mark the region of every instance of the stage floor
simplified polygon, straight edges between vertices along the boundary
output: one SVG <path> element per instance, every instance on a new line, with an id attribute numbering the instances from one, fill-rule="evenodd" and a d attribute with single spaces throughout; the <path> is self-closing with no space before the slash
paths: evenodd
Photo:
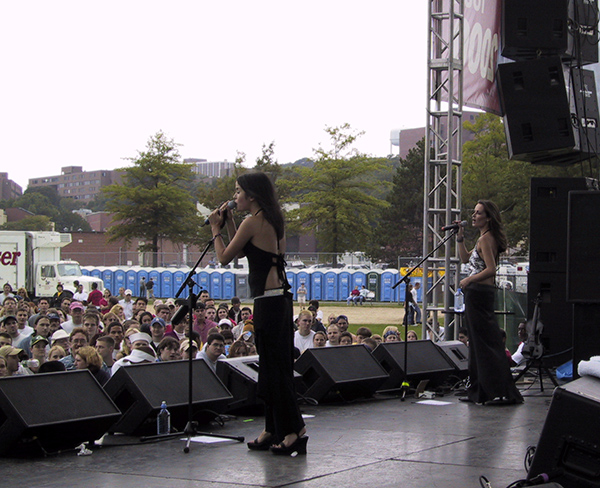
<path id="1" fill-rule="evenodd" d="M 536 445 L 550 404 L 552 385 L 544 383 L 545 392 L 541 393 L 537 382 L 530 390 L 521 387 L 526 403 L 515 406 L 480 406 L 462 403 L 453 394 L 434 398 L 442 404 L 424 404 L 411 397 L 402 402 L 399 398 L 382 396 L 349 404 L 329 404 L 302 407 L 309 435 L 308 454 L 294 458 L 275 456 L 269 452 L 250 452 L 244 443 L 233 441 L 210 443 L 192 443 L 191 452 L 183 454 L 184 441 L 179 438 L 148 444 L 133 438 L 118 438 L 119 442 L 133 441 L 127 445 L 97 447 L 90 456 L 78 456 L 74 451 L 39 459 L 0 459 L 0 469 L 3 486 L 25 485 L 35 487 L 145 487 L 149 488 L 244 487 L 398 487 L 407 488 L 437 487 L 452 488 L 479 487 L 479 476 L 484 475 L 495 488 L 503 488 L 514 481 L 525 477 L 524 458 L 528 446 Z M 204 426 L 204 430 L 254 439 L 262 429 L 263 417 L 238 416 L 220 426 Z"/>

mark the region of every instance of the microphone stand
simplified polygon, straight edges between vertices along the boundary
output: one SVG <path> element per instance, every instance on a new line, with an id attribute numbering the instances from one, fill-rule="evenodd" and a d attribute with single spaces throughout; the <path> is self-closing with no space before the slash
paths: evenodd
<path id="1" fill-rule="evenodd" d="M 430 252 L 414 266 L 409 270 L 407 274 L 398 280 L 392 287 L 393 290 L 402 283 L 408 283 L 412 275 L 415 271 L 417 269 L 450 239 L 456 235 L 459 229 L 457 228 L 446 237 Z M 407 342 L 408 324 L 408 320 L 406 320 L 404 334 L 404 376 L 401 388 L 401 401 L 404 401 L 410 386 L 407 379 L 408 377 L 408 347 Z M 423 287 L 424 291 L 425 287 Z"/>
<path id="2" fill-rule="evenodd" d="M 189 354 L 188 361 L 188 419 L 184 432 L 187 436 L 186 444 L 182 451 L 189 454 L 192 437 L 200 435 L 235 440 L 239 442 L 244 442 L 245 438 L 242 436 L 230 436 L 203 432 L 199 432 L 197 428 L 198 424 L 193 419 L 193 359 L 192 354 Z M 188 308 L 188 324 L 189 328 L 188 333 L 188 339 L 191 351 L 193 336 L 193 312 L 197 302 L 197 297 L 193 294 L 193 289 L 196 284 L 193 278 L 195 271 L 198 267 L 212 245 L 215 238 L 212 238 L 207 244 L 193 268 L 190 271 L 175 295 L 177 299 L 186 287 L 188 287 L 188 303 L 182 306 Z M 181 436 L 180 432 L 142 437 L 140 441 L 162 439 Z M 185 309 L 182 314 L 185 316 Z"/>

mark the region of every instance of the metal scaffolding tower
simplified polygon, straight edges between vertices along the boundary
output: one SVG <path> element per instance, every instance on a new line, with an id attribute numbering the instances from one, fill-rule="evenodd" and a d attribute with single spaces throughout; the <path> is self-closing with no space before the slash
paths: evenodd
<path id="1" fill-rule="evenodd" d="M 427 255 L 440 245 L 446 235 L 439 229 L 443 226 L 461 218 L 462 140 L 463 76 L 463 35 L 464 9 L 463 0 L 430 0 L 429 6 L 427 127 L 425 143 L 423 257 Z M 453 298 L 459 279 L 460 264 L 457 255 L 454 240 L 450 239 L 423 264 L 423 338 L 427 329 L 427 316 L 433 321 L 431 329 L 435 340 L 439 340 L 442 335 L 440 312 L 444 315 L 445 340 L 455 338 L 459 316 L 453 313 Z M 431 273 L 431 286 L 426 278 Z"/>

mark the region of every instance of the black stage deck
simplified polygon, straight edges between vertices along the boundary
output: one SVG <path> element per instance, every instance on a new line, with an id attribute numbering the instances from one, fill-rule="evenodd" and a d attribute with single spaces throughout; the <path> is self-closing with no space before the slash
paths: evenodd
<path id="1" fill-rule="evenodd" d="M 551 383 L 542 394 L 538 383 L 528 391 L 523 390 L 526 404 L 514 406 L 480 406 L 462 403 L 454 395 L 435 398 L 450 405 L 425 405 L 410 397 L 402 403 L 397 397 L 381 396 L 348 404 L 331 404 L 302 407 L 303 413 L 311 417 L 306 419 L 309 438 L 308 455 L 292 458 L 275 456 L 269 452 L 250 452 L 243 443 L 229 441 L 213 444 L 192 443 L 191 453 L 183 454 L 184 441 L 177 439 L 142 445 L 137 438 L 106 439 L 106 444 L 131 440 L 134 444 L 98 447 L 89 456 L 77 456 L 75 451 L 38 459 L 0 459 L 2 486 L 63 487 L 180 487 L 319 487 L 441 487 L 450 488 L 479 487 L 479 475 L 486 475 L 494 488 L 505 487 L 511 482 L 525 477 L 524 458 L 528 446 L 536 445 L 550 404 Z M 252 439 L 261 431 L 263 418 L 239 416 L 220 426 L 204 426 L 212 431 Z"/>

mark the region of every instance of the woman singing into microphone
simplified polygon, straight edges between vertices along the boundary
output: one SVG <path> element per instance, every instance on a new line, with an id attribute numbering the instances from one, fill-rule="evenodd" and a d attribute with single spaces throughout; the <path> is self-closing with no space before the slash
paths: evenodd
<path id="1" fill-rule="evenodd" d="M 236 257 L 246 256 L 249 263 L 249 283 L 251 294 L 254 298 L 254 321 L 256 344 L 260 359 L 259 366 L 258 393 L 265 403 L 265 430 L 253 441 L 247 443 L 250 450 L 270 450 L 276 454 L 290 455 L 294 453 L 305 454 L 308 437 L 304 435 L 306 431 L 296 400 L 293 379 L 293 303 L 284 268 L 285 237 L 283 216 L 272 182 L 263 172 L 252 172 L 240 176 L 236 182 L 235 200 L 238 210 L 250 213 L 236 230 L 229 207 L 225 204 L 209 216 L 218 261 L 225 266 Z M 225 223 L 231 241 L 226 245 L 220 229 Z"/>
<path id="2" fill-rule="evenodd" d="M 499 209 L 493 201 L 480 200 L 475 207 L 472 217 L 472 224 L 479 232 L 479 238 L 474 248 L 468 252 L 464 240 L 464 229 L 461 225 L 457 234 L 457 245 L 461 261 L 469 264 L 469 276 L 463 279 L 459 285 L 464 291 L 465 299 L 465 316 L 469 339 L 469 375 L 471 384 L 467 391 L 467 397 L 461 397 L 460 400 L 482 404 L 506 404 L 523 403 L 523 398 L 513 382 L 500 331 L 494 313 L 495 277 L 499 254 L 507 249 L 507 241 L 503 228 Z"/>

